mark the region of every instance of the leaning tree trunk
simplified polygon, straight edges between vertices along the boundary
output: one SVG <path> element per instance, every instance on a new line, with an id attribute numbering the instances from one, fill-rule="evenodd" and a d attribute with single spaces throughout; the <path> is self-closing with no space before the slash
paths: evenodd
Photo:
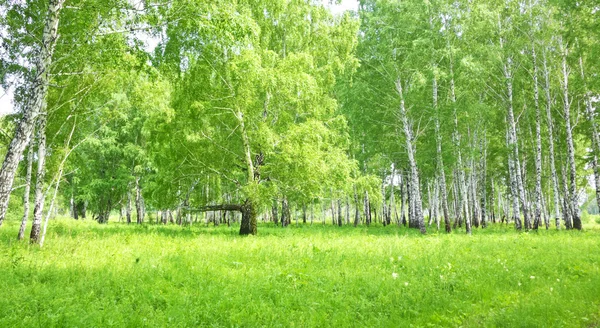
<path id="1" fill-rule="evenodd" d="M 544 88 L 545 94 L 548 135 L 550 165 L 552 178 L 552 184 L 554 200 L 554 215 L 556 229 L 560 229 L 560 200 L 559 193 L 558 174 L 556 168 L 555 162 L 554 141 L 553 120 L 551 111 L 552 107 L 552 101 L 550 91 L 551 87 L 550 82 L 550 73 L 547 65 L 546 54 L 544 50 L 543 55 L 544 81 L 545 79 Z"/>
<path id="2" fill-rule="evenodd" d="M 45 133 L 47 118 L 46 114 L 41 114 L 38 119 L 38 150 L 37 157 L 38 161 L 37 166 L 36 184 L 33 222 L 32 223 L 32 229 L 30 233 L 30 240 L 31 244 L 39 242 L 45 197 L 44 188 L 45 167 L 46 149 L 46 131 Z"/>
<path id="3" fill-rule="evenodd" d="M 31 85 L 31 91 L 27 102 L 23 110 L 23 116 L 15 128 L 14 136 L 8 148 L 4 161 L 0 170 L 0 226 L 2 225 L 6 212 L 15 175 L 20 159 L 25 148 L 30 142 L 36 119 L 38 115 L 44 116 L 49 80 L 49 72 L 52 62 L 52 58 L 58 34 L 59 15 L 65 0 L 49 0 L 49 4 L 42 37 L 42 42 L 35 63 L 35 70 L 36 74 Z M 39 234 L 39 230 L 35 233 Z"/>
<path id="4" fill-rule="evenodd" d="M 562 56 L 562 86 L 564 105 L 564 113 L 567 149 L 569 173 L 569 195 L 570 193 L 569 206 L 570 212 L 572 219 L 572 224 L 574 229 L 582 230 L 582 225 L 579 210 L 576 175 L 575 152 L 570 119 L 570 106 L 568 80 L 569 78 L 569 71 L 567 63 L 568 48 L 560 41 Z"/>
<path id="5" fill-rule="evenodd" d="M 396 91 L 398 92 L 400 99 L 400 109 L 399 113 L 403 126 L 408 157 L 410 169 L 410 190 L 414 205 L 414 218 L 422 234 L 425 234 L 426 232 L 422 209 L 422 202 L 420 188 L 419 174 L 415 156 L 415 147 L 413 141 L 413 135 L 412 128 L 409 122 L 407 112 L 405 107 L 405 103 L 401 79 L 396 79 Z"/>
<path id="6" fill-rule="evenodd" d="M 27 158 L 27 166 L 25 186 L 24 194 L 23 198 L 24 212 L 19 231 L 18 236 L 18 240 L 23 240 L 25 231 L 29 215 L 30 203 L 30 192 L 32 171 L 33 155 L 34 151 L 33 142 L 30 142 L 29 147 Z"/>

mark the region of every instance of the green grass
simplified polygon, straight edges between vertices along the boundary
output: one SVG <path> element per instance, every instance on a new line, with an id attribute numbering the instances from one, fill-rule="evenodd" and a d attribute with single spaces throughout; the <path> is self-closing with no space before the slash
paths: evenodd
<path id="1" fill-rule="evenodd" d="M 283 229 L 264 224 L 259 226 L 259 236 L 239 237 L 236 227 L 129 226 L 113 223 L 106 225 L 62 219 L 51 222 L 44 249 L 15 240 L 18 222 L 9 221 L 0 230 L 0 327 L 38 326 L 43 327 L 258 327 L 405 327 L 409 326 L 524 327 L 596 327 L 600 325 L 600 229 L 588 229 L 583 232 L 544 230 L 534 233 L 517 233 L 510 227 L 497 226 L 465 236 L 462 231 L 449 235 L 432 232 L 425 236 L 403 228 L 374 226 L 370 227 L 293 226 Z"/>

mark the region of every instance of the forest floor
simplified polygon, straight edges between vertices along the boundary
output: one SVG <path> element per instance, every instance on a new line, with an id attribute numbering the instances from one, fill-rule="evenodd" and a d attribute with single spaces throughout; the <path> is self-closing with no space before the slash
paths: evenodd
<path id="1" fill-rule="evenodd" d="M 515 232 L 512 227 L 497 225 L 484 230 L 475 228 L 471 237 L 458 230 L 450 235 L 433 231 L 422 237 L 418 232 L 394 226 L 344 227 L 293 224 L 286 229 L 259 223 L 259 236 L 240 237 L 236 227 L 197 225 L 193 227 L 112 224 L 100 225 L 92 221 L 59 219 L 51 222 L 44 248 L 15 241 L 19 223 L 8 220 L 0 230 L 0 327 L 147 327 L 363 327 L 497 326 L 504 327 L 600 327 L 600 227 L 596 225 L 583 231 L 563 231 Z"/>

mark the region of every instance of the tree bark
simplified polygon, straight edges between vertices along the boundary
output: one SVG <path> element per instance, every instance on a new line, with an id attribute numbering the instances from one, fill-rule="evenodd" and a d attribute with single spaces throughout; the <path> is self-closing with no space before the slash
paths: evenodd
<path id="1" fill-rule="evenodd" d="M 564 114 L 566 135 L 567 151 L 569 171 L 569 191 L 570 195 L 569 204 L 569 208 L 572 219 L 573 228 L 580 230 L 582 229 L 582 225 L 579 210 L 577 187 L 577 177 L 575 161 L 575 152 L 570 119 L 571 114 L 570 111 L 569 88 L 568 83 L 569 75 L 569 71 L 567 63 L 568 47 L 562 43 L 562 39 L 559 39 L 562 56 L 562 86 L 564 106 Z"/>
<path id="2" fill-rule="evenodd" d="M 15 128 L 14 136 L 8 148 L 4 161 L 0 170 L 0 226 L 2 225 L 6 212 L 15 175 L 20 158 L 25 148 L 30 142 L 31 137 L 37 116 L 45 116 L 46 101 L 46 97 L 48 89 L 50 67 L 52 63 L 52 58 L 58 35 L 59 15 L 65 0 L 49 0 L 49 4 L 42 37 L 42 43 L 39 50 L 39 54 L 36 59 L 35 66 L 36 75 L 32 81 L 30 97 L 25 105 L 23 112 L 23 116 Z M 35 233 L 39 234 L 39 230 Z"/>
<path id="3" fill-rule="evenodd" d="M 552 184 L 554 200 L 554 216 L 556 229 L 560 229 L 560 202 L 558 182 L 558 176 L 555 163 L 554 140 L 554 134 L 552 114 L 551 112 L 552 106 L 552 101 L 550 91 L 551 87 L 550 82 L 550 74 L 547 63 L 546 53 L 544 50 L 543 55 L 544 81 L 545 81 L 544 86 L 546 105 L 547 127 L 548 129 L 550 165 L 552 178 Z"/>
<path id="4" fill-rule="evenodd" d="M 30 192 L 32 171 L 33 155 L 34 151 L 33 142 L 30 142 L 29 147 L 27 158 L 27 168 L 26 175 L 25 188 L 23 198 L 24 212 L 19 231 L 17 240 L 22 240 L 24 237 L 26 227 L 29 215 L 30 207 Z"/>
<path id="5" fill-rule="evenodd" d="M 537 57 L 535 47 L 535 45 L 532 45 L 533 73 L 534 95 L 534 102 L 536 113 L 536 143 L 535 166 L 536 175 L 535 188 L 534 230 L 537 230 L 541 220 L 542 210 L 542 152 L 541 125 L 541 112 L 539 104 L 539 95 L 538 76 Z"/>
<path id="6" fill-rule="evenodd" d="M 30 234 L 30 240 L 31 244 L 39 242 L 44 204 L 45 197 L 44 188 L 45 169 L 46 151 L 46 129 L 47 117 L 45 113 L 45 109 L 43 109 L 38 119 L 38 149 L 37 156 L 38 162 L 37 167 L 34 212 L 32 227 Z"/>
<path id="7" fill-rule="evenodd" d="M 419 174 L 414 152 L 416 151 L 413 141 L 413 135 L 412 128 L 409 122 L 406 110 L 402 84 L 400 78 L 396 80 L 396 90 L 400 98 L 400 110 L 399 112 L 403 127 L 410 169 L 410 187 L 411 197 L 414 203 L 414 218 L 422 234 L 425 234 L 426 232 L 422 209 L 422 204 L 420 188 Z"/>
<path id="8" fill-rule="evenodd" d="M 144 219 L 145 213 L 143 196 L 142 195 L 142 190 L 140 182 L 140 176 L 136 176 L 135 179 L 135 185 L 136 193 L 135 202 L 137 218 L 137 224 L 142 224 Z"/>

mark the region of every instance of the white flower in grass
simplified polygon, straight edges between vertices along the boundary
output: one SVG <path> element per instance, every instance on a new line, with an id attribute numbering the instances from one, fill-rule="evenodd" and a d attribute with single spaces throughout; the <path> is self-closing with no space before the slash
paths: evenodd
<path id="1" fill-rule="evenodd" d="M 530 279 L 535 279 L 535 276 L 530 276 Z"/>
<path id="2" fill-rule="evenodd" d="M 407 282 L 405 282 L 404 285 L 407 286 L 410 284 Z"/>
<path id="3" fill-rule="evenodd" d="M 394 272 L 392 274 L 392 278 L 395 279 L 397 279 L 399 277 L 398 273 Z"/>
<path id="4" fill-rule="evenodd" d="M 518 286 L 521 286 L 521 282 L 518 282 Z"/>

